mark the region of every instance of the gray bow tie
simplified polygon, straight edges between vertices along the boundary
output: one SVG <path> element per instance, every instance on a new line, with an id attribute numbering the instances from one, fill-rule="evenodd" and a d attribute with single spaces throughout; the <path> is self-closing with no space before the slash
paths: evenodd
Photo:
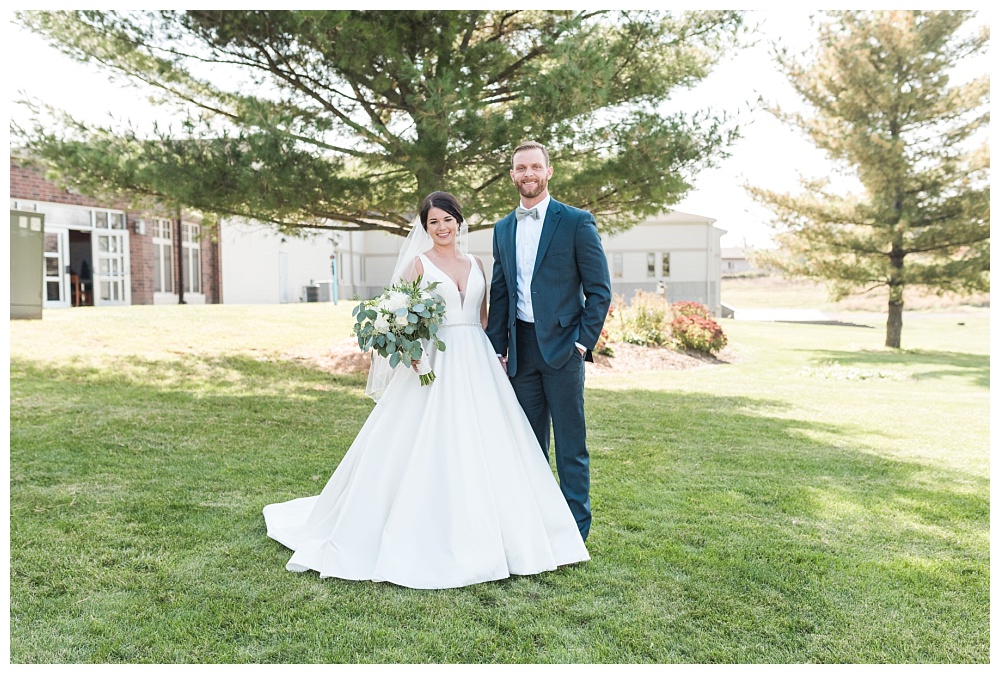
<path id="1" fill-rule="evenodd" d="M 516 207 L 515 215 L 517 220 L 520 221 L 529 215 L 535 219 L 538 219 L 538 208 L 534 207 L 530 209 L 526 209 L 520 206 Z"/>

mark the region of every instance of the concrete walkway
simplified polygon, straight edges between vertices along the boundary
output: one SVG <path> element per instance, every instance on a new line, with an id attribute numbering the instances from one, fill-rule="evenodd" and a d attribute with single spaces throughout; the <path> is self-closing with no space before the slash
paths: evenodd
<path id="1" fill-rule="evenodd" d="M 871 326 L 843 320 L 843 316 L 835 318 L 830 316 L 819 310 L 813 309 L 739 309 L 728 307 L 733 313 L 733 320 L 763 322 L 788 322 L 859 327 L 871 328 Z"/>
<path id="2" fill-rule="evenodd" d="M 821 311 L 814 309 L 734 309 L 734 319 L 745 321 L 784 322 L 827 322 L 833 320 Z"/>

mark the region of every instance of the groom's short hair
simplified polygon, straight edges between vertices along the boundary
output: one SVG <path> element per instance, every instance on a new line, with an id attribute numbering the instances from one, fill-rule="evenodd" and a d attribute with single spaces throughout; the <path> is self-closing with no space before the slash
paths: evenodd
<path id="1" fill-rule="evenodd" d="M 511 156 L 512 167 L 513 165 L 514 158 L 518 152 L 526 150 L 535 149 L 541 150 L 545 159 L 546 166 L 550 165 L 548 151 L 542 144 L 535 141 L 525 141 L 518 145 L 514 150 Z"/>

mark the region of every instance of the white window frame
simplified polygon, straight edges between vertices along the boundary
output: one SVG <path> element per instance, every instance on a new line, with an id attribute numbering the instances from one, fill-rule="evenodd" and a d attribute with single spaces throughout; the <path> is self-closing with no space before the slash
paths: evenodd
<path id="1" fill-rule="evenodd" d="M 152 218 L 151 223 L 153 251 L 154 258 L 159 261 L 159 272 L 158 277 L 154 272 L 154 295 L 169 296 L 176 296 L 175 255 L 173 221 L 166 218 Z"/>
<path id="2" fill-rule="evenodd" d="M 131 304 L 131 270 L 129 232 L 127 225 L 127 217 L 124 211 L 94 207 L 91 211 L 91 246 L 94 266 L 93 279 L 94 306 L 126 306 Z M 101 246 L 102 239 L 107 245 L 107 251 Z"/>
<path id="3" fill-rule="evenodd" d="M 48 308 L 65 308 L 71 306 L 69 275 L 65 272 L 69 261 L 68 240 L 68 230 L 60 227 L 53 227 L 46 224 L 43 234 L 44 239 L 43 256 L 43 282 L 42 291 L 43 307 Z M 50 286 L 55 286 L 58 290 L 58 297 L 50 300 L 49 293 Z M 50 273 L 48 268 L 50 261 L 54 261 L 55 273 Z M 47 250 L 50 238 L 55 244 L 55 250 Z"/>
<path id="4" fill-rule="evenodd" d="M 201 226 L 194 223 L 182 222 L 182 236 L 181 249 L 183 257 L 183 275 L 187 277 L 182 280 L 185 295 L 203 295 L 202 286 Z"/>

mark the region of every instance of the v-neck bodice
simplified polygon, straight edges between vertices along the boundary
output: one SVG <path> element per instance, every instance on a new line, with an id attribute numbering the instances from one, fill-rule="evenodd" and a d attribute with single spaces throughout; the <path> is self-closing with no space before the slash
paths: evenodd
<path id="1" fill-rule="evenodd" d="M 480 309 L 485 293 L 485 280 L 481 271 L 472 256 L 466 255 L 470 263 L 464 299 L 454 280 L 446 273 L 438 267 L 425 255 L 420 255 L 424 270 L 423 279 L 424 283 L 439 282 L 436 291 L 444 297 L 447 306 L 447 310 L 442 324 L 478 322 L 480 318 Z"/>

